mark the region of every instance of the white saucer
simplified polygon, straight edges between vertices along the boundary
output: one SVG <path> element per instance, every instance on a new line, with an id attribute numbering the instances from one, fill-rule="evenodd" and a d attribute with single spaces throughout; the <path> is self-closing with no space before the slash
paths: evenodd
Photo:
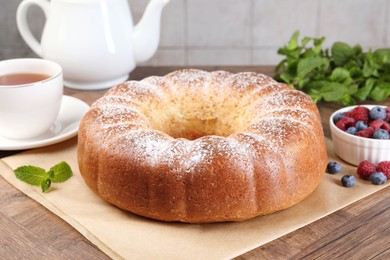
<path id="1" fill-rule="evenodd" d="M 69 96 L 64 95 L 62 101 L 60 111 L 57 119 L 51 128 L 46 133 L 34 138 L 28 139 L 11 139 L 0 136 L 0 150 L 17 150 L 35 148 L 49 145 L 64 141 L 77 135 L 79 127 L 80 122 L 85 113 L 89 110 L 89 106 L 84 102 L 76 98 Z"/>

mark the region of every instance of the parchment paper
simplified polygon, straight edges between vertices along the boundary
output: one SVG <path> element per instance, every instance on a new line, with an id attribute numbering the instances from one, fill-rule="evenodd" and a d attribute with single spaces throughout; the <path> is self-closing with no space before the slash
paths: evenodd
<path id="1" fill-rule="evenodd" d="M 237 223 L 199 224 L 166 223 L 148 219 L 125 212 L 105 202 L 88 189 L 78 171 L 76 153 L 77 142 L 75 138 L 63 143 L 29 151 L 0 160 L 0 174 L 13 185 L 27 195 L 69 223 L 89 240 L 111 257 L 117 259 L 225 259 L 237 256 L 304 226 L 383 188 L 388 187 L 389 184 L 377 186 L 357 178 L 357 185 L 352 188 L 343 188 L 339 182 L 343 174 L 356 174 L 356 168 L 343 162 L 334 155 L 332 141 L 327 140 L 327 147 L 329 160 L 337 161 L 343 164 L 342 173 L 335 175 L 325 174 L 318 188 L 304 201 L 291 208 L 272 214 Z M 42 193 L 39 187 L 31 186 L 22 182 L 14 176 L 13 169 L 23 165 L 35 165 L 47 169 L 61 161 L 68 161 L 74 172 L 74 176 L 64 184 L 53 184 L 50 192 Z"/>

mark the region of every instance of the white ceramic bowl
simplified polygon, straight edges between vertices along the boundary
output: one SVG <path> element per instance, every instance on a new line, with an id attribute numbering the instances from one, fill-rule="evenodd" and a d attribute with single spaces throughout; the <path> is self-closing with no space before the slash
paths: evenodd
<path id="1" fill-rule="evenodd" d="M 343 131 L 337 127 L 333 122 L 333 117 L 340 112 L 344 112 L 353 111 L 351 110 L 357 106 L 350 106 L 338 110 L 333 113 L 330 118 L 330 127 L 335 153 L 343 160 L 349 163 L 357 166 L 360 162 L 364 160 L 368 160 L 374 163 L 377 163 L 384 160 L 390 161 L 390 140 L 380 140 L 368 138 L 361 137 L 349 134 Z M 360 105 L 371 109 L 378 105 Z"/>

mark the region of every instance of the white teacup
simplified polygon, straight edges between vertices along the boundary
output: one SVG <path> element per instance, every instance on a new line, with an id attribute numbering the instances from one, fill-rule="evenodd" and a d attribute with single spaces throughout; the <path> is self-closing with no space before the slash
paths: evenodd
<path id="1" fill-rule="evenodd" d="M 27 59 L 13 59 L 0 61 L 0 135 L 7 138 L 18 139 L 26 139 L 36 137 L 48 131 L 55 121 L 58 115 L 63 94 L 63 78 L 61 66 L 54 62 L 42 59 Z M 34 82 L 31 81 L 38 80 Z"/>

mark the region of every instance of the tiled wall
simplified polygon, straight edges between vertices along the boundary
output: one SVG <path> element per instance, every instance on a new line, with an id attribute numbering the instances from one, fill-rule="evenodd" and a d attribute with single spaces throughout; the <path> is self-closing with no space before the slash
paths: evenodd
<path id="1" fill-rule="evenodd" d="M 296 30 L 300 30 L 302 36 L 311 36 L 315 37 L 326 36 L 325 46 L 329 47 L 334 41 L 340 40 L 352 44 L 360 43 L 364 49 L 384 47 L 390 47 L 390 0 L 239 0 L 172 0 L 163 11 L 160 47 L 154 57 L 142 65 L 240 65 L 252 65 L 275 64 L 283 57 L 277 55 L 277 49 L 286 43 L 292 33 Z M 0 0 L 0 59 L 29 56 L 35 56 L 22 40 L 16 29 L 15 13 L 20 0 Z M 129 0 L 135 23 L 139 20 L 148 1 L 144 0 Z M 34 9 L 29 13 L 33 29 L 39 37 L 39 32 L 44 22 L 40 10 Z"/>

